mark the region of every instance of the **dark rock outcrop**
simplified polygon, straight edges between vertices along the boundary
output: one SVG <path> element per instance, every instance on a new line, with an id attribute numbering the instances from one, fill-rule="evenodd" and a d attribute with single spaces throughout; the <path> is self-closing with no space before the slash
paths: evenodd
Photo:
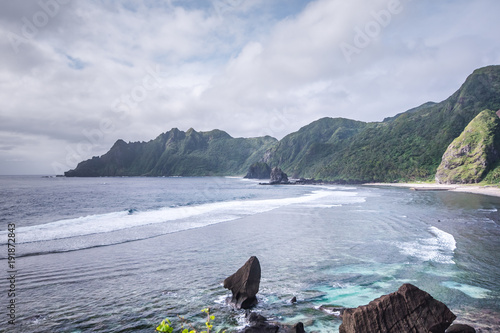
<path id="1" fill-rule="evenodd" d="M 431 295 L 410 284 L 404 284 L 395 292 L 381 297 L 371 302 L 367 305 L 352 309 L 345 310 L 342 316 L 343 322 L 339 329 L 339 333 L 370 333 L 374 332 L 401 333 L 409 332 L 414 333 L 426 333 L 430 332 L 437 333 L 444 333 L 456 317 L 447 307 L 446 305 L 434 299 Z"/>
<path id="2" fill-rule="evenodd" d="M 262 162 L 256 162 L 250 166 L 247 173 L 244 178 L 251 179 L 268 179 L 270 178 L 271 170 L 270 166 L 266 163 Z"/>
<path id="3" fill-rule="evenodd" d="M 261 269 L 259 261 L 256 256 L 252 256 L 248 260 L 238 271 L 224 280 L 224 288 L 232 290 L 232 295 L 231 304 L 238 309 L 248 309 L 256 305 L 258 303 L 256 296 L 259 290 L 261 275 Z"/>
<path id="4" fill-rule="evenodd" d="M 295 325 L 294 326 L 292 330 L 292 333 L 305 333 L 304 324 L 301 322 L 300 322 Z"/>
<path id="5" fill-rule="evenodd" d="M 271 170 L 270 177 L 270 184 L 289 184 L 289 182 L 287 174 L 282 171 L 279 167 L 275 167 Z"/>
<path id="6" fill-rule="evenodd" d="M 476 333 L 476 330 L 472 327 L 468 325 L 462 324 L 453 324 L 453 325 L 449 327 L 446 331 L 446 333 Z"/>

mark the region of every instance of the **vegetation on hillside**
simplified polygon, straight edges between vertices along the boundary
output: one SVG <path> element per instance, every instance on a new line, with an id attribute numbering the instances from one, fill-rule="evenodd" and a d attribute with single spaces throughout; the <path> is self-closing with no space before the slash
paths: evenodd
<path id="1" fill-rule="evenodd" d="M 92 177 L 101 176 L 211 176 L 244 175 L 251 164 L 257 161 L 269 147 L 278 141 L 270 136 L 253 138 L 233 138 L 225 132 L 218 130 L 207 132 L 197 132 L 192 129 L 184 132 L 175 128 L 160 135 L 155 139 L 148 142 L 137 142 L 127 143 L 119 139 L 108 152 L 102 156 L 93 158 L 78 164 L 77 168 L 66 172 L 66 176 Z"/>
<path id="2" fill-rule="evenodd" d="M 458 91 L 441 103 L 428 103 L 378 123 L 352 123 L 355 128 L 345 139 L 332 139 L 331 134 L 336 128 L 336 119 L 322 119 L 318 121 L 323 125 L 320 131 L 314 126 L 309 125 L 283 139 L 264 156 L 263 161 L 269 161 L 271 165 L 279 164 L 285 172 L 290 173 L 296 177 L 308 177 L 343 182 L 384 182 L 426 180 L 433 179 L 443 154 L 448 146 L 464 129 L 468 123 L 484 109 L 500 110 L 500 66 L 490 66 L 474 71 Z M 297 146 L 303 147 L 298 154 Z M 291 143 L 288 147 L 285 142 Z"/>
<path id="3" fill-rule="evenodd" d="M 457 92 L 444 101 L 437 103 L 429 102 L 380 122 L 368 123 L 340 118 L 322 118 L 286 136 L 280 142 L 270 136 L 249 139 L 233 138 L 223 131 L 197 132 L 191 129 L 186 132 L 173 129 L 148 142 L 126 143 L 119 139 L 107 154 L 80 163 L 76 169 L 66 172 L 66 176 L 192 176 L 245 175 L 251 165 L 256 162 L 265 162 L 271 167 L 279 166 L 284 172 L 296 178 L 301 177 L 353 183 L 362 182 L 382 182 L 432 180 L 448 146 L 481 111 L 487 109 L 500 110 L 500 66 L 489 66 L 474 71 L 467 79 Z"/>
<path id="4" fill-rule="evenodd" d="M 500 155 L 500 120 L 496 113 L 490 110 L 484 110 L 469 123 L 461 134 L 449 146 L 443 156 L 442 161 L 436 173 L 436 181 L 440 183 L 479 183 L 487 173 L 499 159 Z"/>

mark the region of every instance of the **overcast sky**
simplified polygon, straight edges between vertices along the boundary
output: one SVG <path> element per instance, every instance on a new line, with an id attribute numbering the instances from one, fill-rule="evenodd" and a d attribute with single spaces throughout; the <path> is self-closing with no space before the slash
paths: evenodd
<path id="1" fill-rule="evenodd" d="M 118 138 L 127 141 L 147 141 L 175 127 L 185 131 L 191 127 L 198 131 L 206 131 L 216 128 L 224 130 L 234 137 L 250 137 L 270 135 L 278 139 L 321 117 L 342 117 L 366 121 L 378 121 L 429 101 L 440 102 L 456 91 L 474 69 L 500 63 L 500 36 L 498 32 L 499 0 L 315 0 L 156 0 L 152 1 L 2 0 L 0 6 L 0 174 L 58 174 L 75 167 L 78 162 L 106 152 Z"/>

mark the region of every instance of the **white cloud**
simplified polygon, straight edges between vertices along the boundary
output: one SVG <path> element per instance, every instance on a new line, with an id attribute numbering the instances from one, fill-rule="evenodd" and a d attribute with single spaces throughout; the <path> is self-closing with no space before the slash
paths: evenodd
<path id="1" fill-rule="evenodd" d="M 500 3 L 490 0 L 444 2 L 397 0 L 323 0 L 311 1 L 289 0 L 262 1 L 236 0 L 146 2 L 138 1 L 97 1 L 74 1 L 54 7 L 57 11 L 29 38 L 17 45 L 19 52 L 12 45 L 12 35 L 23 37 L 23 18 L 33 21 L 34 15 L 45 10 L 35 1 L 0 2 L 0 54 L 3 65 L 0 69 L 0 138 L 15 137 L 0 146 L 0 160 L 7 161 L 0 165 L 0 173 L 51 173 L 53 161 L 59 161 L 71 168 L 76 162 L 67 164 L 68 146 L 74 149 L 93 138 L 90 150 L 80 149 L 80 160 L 104 153 L 119 137 L 127 141 L 148 140 L 173 127 L 201 130 L 222 129 L 234 136 L 254 136 L 268 134 L 279 138 L 321 117 L 345 117 L 368 121 L 380 120 L 430 100 L 439 101 L 449 97 L 475 68 L 500 62 L 500 46 L 498 34 L 487 22 L 495 22 Z M 347 60 L 341 48 L 342 42 L 358 48 Z M 359 30 L 371 35 L 360 48 Z M 48 5 L 60 0 L 44 0 Z"/>

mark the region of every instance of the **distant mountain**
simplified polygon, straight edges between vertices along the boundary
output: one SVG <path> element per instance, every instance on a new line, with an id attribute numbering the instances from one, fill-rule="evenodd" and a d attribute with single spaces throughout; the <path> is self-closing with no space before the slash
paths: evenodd
<path id="1" fill-rule="evenodd" d="M 123 175 L 170 176 L 244 175 L 254 162 L 266 163 L 271 167 L 279 167 L 294 178 L 304 177 L 351 183 L 379 181 L 383 182 L 406 181 L 421 179 L 433 180 L 437 169 L 448 146 L 481 111 L 488 109 L 496 111 L 500 108 L 500 66 L 488 66 L 474 71 L 455 94 L 440 103 L 429 102 L 379 122 L 368 123 L 340 118 L 322 118 L 279 140 L 269 137 L 245 139 L 231 137 L 223 131 L 197 132 L 192 129 L 184 132 L 174 129 L 147 143 L 126 143 L 119 139 L 106 155 L 79 163 L 76 169 L 66 172 L 65 176 L 119 176 Z M 498 166 L 496 176 L 500 179 L 500 166 Z"/>
<path id="2" fill-rule="evenodd" d="M 106 154 L 82 162 L 73 170 L 65 172 L 65 176 L 72 177 L 125 176 L 205 176 L 238 175 L 245 174 L 251 164 L 257 161 L 269 147 L 276 143 L 276 139 L 268 136 L 255 138 L 233 138 L 224 131 L 216 130 L 208 132 L 197 132 L 193 129 L 184 132 L 175 128 L 148 142 L 135 142 L 127 143 L 119 139 Z"/>

